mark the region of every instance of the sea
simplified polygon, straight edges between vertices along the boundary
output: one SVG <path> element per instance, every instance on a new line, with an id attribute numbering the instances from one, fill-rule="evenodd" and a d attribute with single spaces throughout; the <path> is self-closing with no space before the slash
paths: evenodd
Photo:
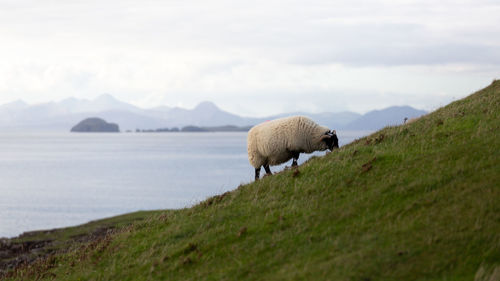
<path id="1" fill-rule="evenodd" d="M 253 181 L 254 169 L 248 162 L 246 146 L 246 133 L 231 133 L 0 133 L 0 237 L 13 237 L 28 231 L 48 229 L 78 225 L 89 221 L 140 210 L 173 209 L 189 207 L 211 196 L 235 189 L 240 185 Z M 337 131 L 341 146 L 370 133 L 368 131 Z M 299 165 L 313 155 L 324 155 L 325 151 L 311 154 L 300 154 Z M 281 170 L 291 162 L 272 168 L 273 172 Z"/>

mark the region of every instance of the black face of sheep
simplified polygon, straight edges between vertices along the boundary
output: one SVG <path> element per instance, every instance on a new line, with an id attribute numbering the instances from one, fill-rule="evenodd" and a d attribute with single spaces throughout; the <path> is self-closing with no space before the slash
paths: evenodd
<path id="1" fill-rule="evenodd" d="M 329 150 L 332 151 L 334 147 L 335 148 L 339 148 L 338 139 L 338 138 L 335 130 L 325 133 L 325 136 L 329 136 L 321 139 L 326 143 Z"/>

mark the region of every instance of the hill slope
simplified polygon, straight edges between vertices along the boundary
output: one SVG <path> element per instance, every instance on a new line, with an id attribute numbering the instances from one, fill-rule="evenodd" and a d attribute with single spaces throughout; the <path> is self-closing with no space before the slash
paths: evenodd
<path id="1" fill-rule="evenodd" d="M 211 198 L 192 208 L 158 212 L 145 221 L 135 223 L 103 239 L 17 272 L 11 279 L 74 280 L 333 280 L 497 280 L 500 276 L 500 140 L 500 81 L 495 81 L 492 85 L 462 100 L 453 103 L 404 126 L 389 127 L 320 158 L 315 158 L 300 166 L 298 171 L 285 171 L 254 183 L 238 187 L 235 191 Z"/>

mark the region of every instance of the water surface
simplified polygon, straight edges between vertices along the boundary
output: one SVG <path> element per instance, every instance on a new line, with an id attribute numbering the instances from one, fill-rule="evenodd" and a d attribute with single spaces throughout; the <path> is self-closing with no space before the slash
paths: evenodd
<path id="1" fill-rule="evenodd" d="M 46 133 L 30 134 L 18 133 L 14 134 L 0 134 L 0 237 L 12 237 L 26 231 L 76 225 L 92 220 L 139 210 L 145 210 L 187 207 L 208 197 L 235 189 L 238 185 L 253 181 L 254 170 L 248 162 L 246 148 L 246 133 L 132 133 L 110 134 Z M 340 145 L 347 143 L 368 132 L 338 132 Z M 302 154 L 299 160 L 299 164 L 305 161 L 309 156 Z M 272 167 L 273 171 L 279 170 L 283 167 Z"/>

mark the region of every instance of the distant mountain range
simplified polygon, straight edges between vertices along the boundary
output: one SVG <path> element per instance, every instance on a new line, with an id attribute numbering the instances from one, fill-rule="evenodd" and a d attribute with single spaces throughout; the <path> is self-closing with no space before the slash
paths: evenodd
<path id="1" fill-rule="evenodd" d="M 0 105 L 0 131 L 54 131 L 67 132 L 73 126 L 82 120 L 89 117 L 98 117 L 120 125 L 122 132 L 126 130 L 168 128 L 190 126 L 207 127 L 232 125 L 237 126 L 251 126 L 269 120 L 292 115 L 305 115 L 310 117 L 318 123 L 334 129 L 353 130 L 375 130 L 388 125 L 401 124 L 405 117 L 411 118 L 426 114 L 426 111 L 418 110 L 408 106 L 395 106 L 380 110 L 374 110 L 363 115 L 352 112 L 342 112 L 334 113 L 328 112 L 315 114 L 303 112 L 293 112 L 260 118 L 244 117 L 221 110 L 214 103 L 206 101 L 191 109 L 164 106 L 146 109 L 140 108 L 118 100 L 109 94 L 104 94 L 93 100 L 70 98 L 57 102 L 30 105 L 20 100 Z"/>

